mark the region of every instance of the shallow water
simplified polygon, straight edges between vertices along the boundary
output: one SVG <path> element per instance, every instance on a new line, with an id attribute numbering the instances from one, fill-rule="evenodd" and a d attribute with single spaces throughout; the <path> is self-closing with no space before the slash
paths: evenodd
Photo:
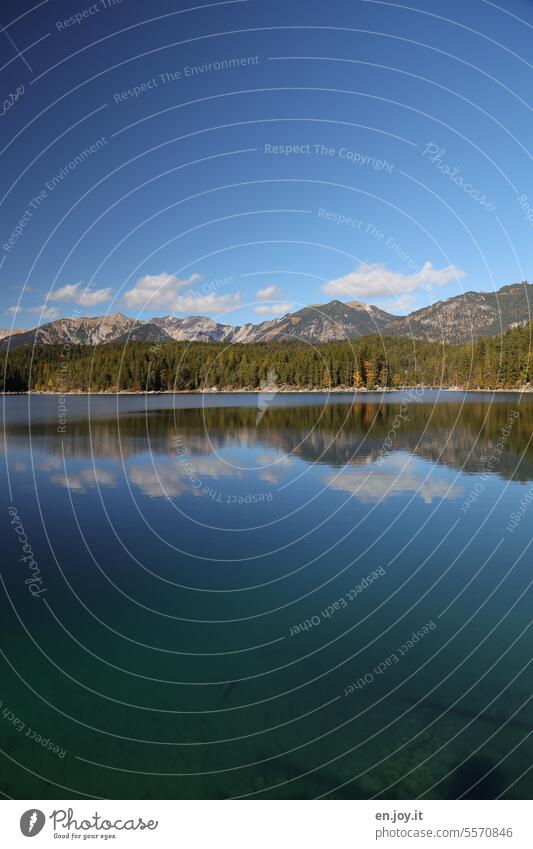
<path id="1" fill-rule="evenodd" d="M 292 798 L 382 798 L 529 797 L 533 789 L 531 725 L 531 532 L 533 399 L 526 395 L 418 391 L 386 394 L 69 396 L 61 418 L 58 396 L 4 397 L 4 561 L 1 570 L 1 792 L 16 798 L 213 798 L 241 796 Z"/>

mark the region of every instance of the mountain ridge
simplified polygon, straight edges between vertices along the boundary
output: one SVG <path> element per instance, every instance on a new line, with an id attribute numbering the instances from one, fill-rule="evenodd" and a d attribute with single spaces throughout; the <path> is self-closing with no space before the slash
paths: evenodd
<path id="1" fill-rule="evenodd" d="M 400 336 L 452 343 L 464 343 L 483 337 L 499 335 L 507 329 L 530 321 L 533 316 L 533 285 L 524 281 L 514 284 L 508 284 L 493 292 L 471 291 L 439 301 L 403 316 L 391 314 L 376 306 L 358 301 L 344 302 L 335 299 L 323 305 L 306 306 L 292 313 L 256 324 L 233 325 L 220 323 L 206 316 L 189 316 L 180 318 L 170 315 L 142 320 L 130 318 L 119 312 L 94 317 L 62 318 L 31 329 L 0 330 L 0 350 L 28 345 L 74 344 L 95 346 L 109 342 L 146 341 L 157 343 L 180 341 L 250 343 L 274 341 L 300 341 L 316 344 L 323 342 L 354 339 L 365 335 Z"/>

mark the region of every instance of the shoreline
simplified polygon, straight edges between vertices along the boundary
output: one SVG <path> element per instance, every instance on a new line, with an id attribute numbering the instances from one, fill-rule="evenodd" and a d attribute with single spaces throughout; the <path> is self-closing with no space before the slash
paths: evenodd
<path id="1" fill-rule="evenodd" d="M 340 387 L 329 389 L 298 389 L 294 388 L 266 389 L 229 389 L 144 391 L 140 390 L 102 391 L 40 391 L 31 390 L 12 392 L 0 392 L 0 396 L 55 396 L 59 397 L 94 396 L 112 397 L 135 396 L 196 395 L 205 395 L 212 396 L 241 394 L 260 395 L 304 394 L 311 395 L 351 394 L 356 395 L 395 393 L 418 391 L 456 392 L 467 393 L 499 393 L 528 394 L 533 393 L 533 385 L 519 389 L 515 388 L 472 388 L 466 389 L 459 386 L 446 387 L 422 386 L 405 386 L 398 388 L 357 389 Z"/>

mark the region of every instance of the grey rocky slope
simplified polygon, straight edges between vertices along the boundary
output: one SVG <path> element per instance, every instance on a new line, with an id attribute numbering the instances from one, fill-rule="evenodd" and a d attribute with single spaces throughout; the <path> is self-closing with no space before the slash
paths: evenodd
<path id="1" fill-rule="evenodd" d="M 411 336 L 417 338 L 454 343 L 464 343 L 480 337 L 500 335 L 509 327 L 518 325 L 533 320 L 533 285 L 524 282 L 503 287 L 496 292 L 469 292 L 434 304 L 414 312 L 386 327 L 387 335 Z"/>

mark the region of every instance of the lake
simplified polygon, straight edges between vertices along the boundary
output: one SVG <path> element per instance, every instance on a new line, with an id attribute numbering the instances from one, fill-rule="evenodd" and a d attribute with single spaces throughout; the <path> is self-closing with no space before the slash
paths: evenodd
<path id="1" fill-rule="evenodd" d="M 531 628 L 533 487 L 533 395 L 436 392 L 421 389 L 381 394 L 234 394 L 122 396 L 4 396 L 3 535 L 0 605 L 2 794 L 17 798 L 384 798 L 530 798 L 533 788 Z"/>

